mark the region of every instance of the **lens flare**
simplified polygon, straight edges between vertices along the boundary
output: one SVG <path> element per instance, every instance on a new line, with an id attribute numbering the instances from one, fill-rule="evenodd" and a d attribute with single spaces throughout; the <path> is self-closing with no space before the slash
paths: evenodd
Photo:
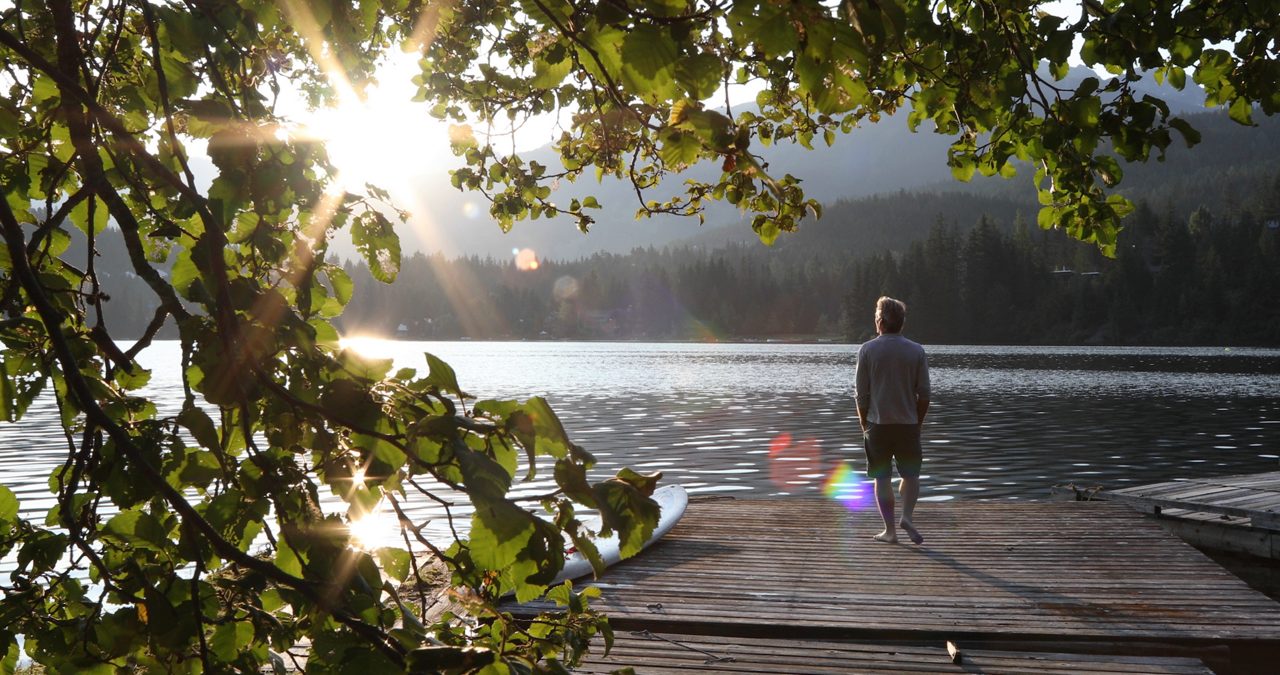
<path id="1" fill-rule="evenodd" d="M 342 349 L 350 349 L 366 359 L 383 359 L 392 358 L 395 354 L 397 345 L 395 341 L 371 335 L 351 335 L 340 338 L 338 346 Z"/>
<path id="2" fill-rule="evenodd" d="M 561 277 L 554 283 L 552 291 L 554 296 L 557 300 L 562 302 L 571 300 L 577 297 L 580 289 L 580 284 L 574 277 L 566 275 Z"/>
<path id="3" fill-rule="evenodd" d="M 839 502 L 851 511 L 860 510 L 869 506 L 873 501 L 873 491 L 871 483 L 865 480 L 860 473 L 854 470 L 848 462 L 842 462 L 828 478 L 823 490 L 825 496 Z"/>
<path id="4" fill-rule="evenodd" d="M 537 255 L 533 249 L 525 248 L 520 250 L 516 254 L 516 258 L 515 263 L 518 270 L 525 271 L 530 271 L 538 269 L 540 265 Z"/>
<path id="5" fill-rule="evenodd" d="M 797 491 L 815 488 L 819 478 L 826 474 L 820 443 L 815 438 L 794 439 L 790 433 L 782 432 L 770 442 L 769 450 L 770 480 L 780 489 L 788 491 Z"/>
<path id="6" fill-rule="evenodd" d="M 374 510 L 361 516 L 349 519 L 348 526 L 353 545 L 364 550 L 371 550 L 396 545 L 399 540 L 399 532 L 398 521 L 394 514 L 384 511 L 379 504 Z"/>

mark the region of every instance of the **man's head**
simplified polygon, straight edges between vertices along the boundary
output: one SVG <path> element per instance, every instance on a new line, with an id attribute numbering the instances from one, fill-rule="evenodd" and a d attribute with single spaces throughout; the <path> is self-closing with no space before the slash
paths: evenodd
<path id="1" fill-rule="evenodd" d="M 883 295 L 877 300 L 875 318 L 876 329 L 879 334 L 894 333 L 900 333 L 905 321 L 906 307 L 903 302 Z"/>

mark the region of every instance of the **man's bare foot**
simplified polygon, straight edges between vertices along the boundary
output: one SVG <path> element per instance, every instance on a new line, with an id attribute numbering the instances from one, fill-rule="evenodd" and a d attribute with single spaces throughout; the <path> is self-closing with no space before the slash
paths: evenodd
<path id="1" fill-rule="evenodd" d="M 897 543 L 897 538 L 896 534 L 886 530 L 873 536 L 875 540 L 888 543 Z"/>
<path id="2" fill-rule="evenodd" d="M 924 539 L 920 533 L 913 525 L 910 521 L 903 520 L 899 522 L 899 526 L 905 531 L 910 539 L 914 544 L 919 545 L 923 543 Z"/>

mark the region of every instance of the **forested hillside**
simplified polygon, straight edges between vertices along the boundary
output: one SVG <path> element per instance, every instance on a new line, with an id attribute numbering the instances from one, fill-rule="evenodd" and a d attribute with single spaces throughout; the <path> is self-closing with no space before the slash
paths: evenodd
<path id="1" fill-rule="evenodd" d="M 1130 220 L 1116 259 L 1104 259 L 1094 249 L 1020 223 L 978 216 L 976 227 L 964 228 L 940 222 L 899 255 L 887 251 L 865 257 L 822 256 L 806 262 L 784 262 L 759 247 L 648 249 L 625 255 L 603 254 L 570 263 L 548 261 L 535 270 L 521 271 L 508 261 L 414 257 L 395 286 L 374 285 L 361 265 L 350 268 L 358 291 L 342 323 L 348 331 L 421 338 L 746 339 L 816 337 L 862 340 L 871 335 L 871 310 L 878 295 L 892 293 L 910 306 L 909 333 L 924 341 L 938 343 L 1280 344 L 1280 226 L 1251 210 L 1219 215 L 1202 208 L 1187 219 L 1157 212 L 1144 203 Z M 885 200 L 916 201 L 911 194 Z"/>
<path id="2" fill-rule="evenodd" d="M 1033 226 L 1037 206 L 1003 180 L 933 191 L 900 191 L 834 203 L 824 217 L 766 249 L 743 227 L 688 239 L 683 245 L 568 260 L 543 259 L 536 269 L 519 270 L 510 259 L 415 254 L 406 258 L 396 285 L 374 283 L 363 263 L 348 263 L 356 294 L 339 322 L 343 330 L 418 338 L 757 339 L 800 337 L 861 340 L 870 334 L 869 307 L 882 292 L 901 297 L 911 305 L 911 333 L 928 342 L 1045 343 L 1280 344 L 1280 258 L 1276 255 L 1280 210 L 1280 120 L 1259 119 L 1264 129 L 1250 133 L 1217 113 L 1195 118 L 1206 139 L 1197 153 L 1175 152 L 1164 162 L 1135 167 L 1125 179 L 1126 193 L 1142 205 L 1126 222 L 1117 258 L 1105 259 L 1091 247 Z M 112 334 L 139 336 L 152 318 L 155 306 L 145 285 L 125 272 L 126 251 L 109 230 L 99 239 L 100 263 L 95 270 L 118 313 Z"/>

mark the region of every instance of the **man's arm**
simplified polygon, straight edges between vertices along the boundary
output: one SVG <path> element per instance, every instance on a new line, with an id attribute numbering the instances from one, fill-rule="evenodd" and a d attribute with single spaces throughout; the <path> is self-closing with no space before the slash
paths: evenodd
<path id="1" fill-rule="evenodd" d="M 917 392 L 916 399 L 917 424 L 922 427 L 929 408 L 931 391 L 931 385 L 929 372 L 927 355 L 921 349 L 920 358 L 920 363 L 918 371 L 916 387 Z"/>
<path id="2" fill-rule="evenodd" d="M 866 349 L 865 344 L 858 349 L 855 367 L 855 403 L 860 426 L 863 432 L 867 432 L 867 417 L 870 400 L 870 382 L 869 369 L 864 366 L 864 356 Z"/>

